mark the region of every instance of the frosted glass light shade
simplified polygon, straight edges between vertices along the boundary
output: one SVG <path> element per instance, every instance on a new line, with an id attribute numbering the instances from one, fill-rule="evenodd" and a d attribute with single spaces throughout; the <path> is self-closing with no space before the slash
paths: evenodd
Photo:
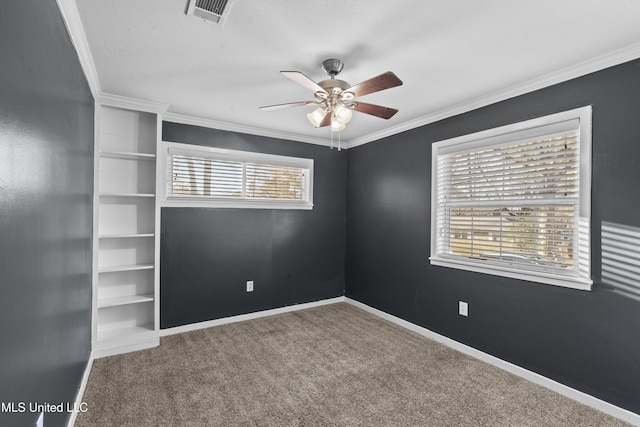
<path id="1" fill-rule="evenodd" d="M 318 108 L 311 113 L 307 114 L 307 117 L 310 122 L 313 126 L 317 128 L 321 126 L 320 125 L 326 114 L 325 110 L 322 108 Z"/>
<path id="2" fill-rule="evenodd" d="M 332 115 L 330 128 L 332 132 L 338 132 L 344 129 L 345 129 L 346 125 L 338 120 L 335 115 Z"/>
<path id="3" fill-rule="evenodd" d="M 334 114 L 336 119 L 339 123 L 344 124 L 348 123 L 351 120 L 352 116 L 352 110 L 342 105 L 337 107 L 334 110 Z"/>

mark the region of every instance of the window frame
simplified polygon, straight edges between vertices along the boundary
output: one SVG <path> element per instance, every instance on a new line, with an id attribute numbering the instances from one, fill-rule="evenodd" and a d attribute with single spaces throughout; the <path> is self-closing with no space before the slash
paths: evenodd
<path id="1" fill-rule="evenodd" d="M 314 163 L 313 159 L 252 152 L 189 144 L 179 143 L 168 141 L 161 141 L 158 160 L 160 167 L 158 172 L 160 200 L 161 207 L 194 207 L 227 208 L 283 209 L 306 210 L 313 210 L 313 191 Z M 169 187 L 171 182 L 172 166 L 172 158 L 174 154 L 228 161 L 299 168 L 307 171 L 304 192 L 306 196 L 304 200 L 278 200 L 228 197 L 222 196 L 202 196 L 176 195 L 170 194 Z"/>
<path id="2" fill-rule="evenodd" d="M 431 265 L 446 267 L 547 284 L 582 290 L 591 290 L 591 251 L 589 226 L 591 214 L 591 182 L 592 106 L 587 106 L 532 119 L 457 137 L 436 142 L 432 146 L 431 220 L 431 232 L 430 261 Z M 439 211 L 438 190 L 438 160 L 440 155 L 472 149 L 493 146 L 500 143 L 514 142 L 536 133 L 536 128 L 551 128 L 556 124 L 578 120 L 579 140 L 579 160 L 578 211 L 574 227 L 574 251 L 579 254 L 579 264 L 576 271 L 569 274 L 551 273 L 540 271 L 530 271 L 519 268 L 515 263 L 511 267 L 504 262 L 496 263 L 486 259 L 465 257 L 461 255 L 439 254 L 437 243 L 439 233 L 438 226 Z"/>

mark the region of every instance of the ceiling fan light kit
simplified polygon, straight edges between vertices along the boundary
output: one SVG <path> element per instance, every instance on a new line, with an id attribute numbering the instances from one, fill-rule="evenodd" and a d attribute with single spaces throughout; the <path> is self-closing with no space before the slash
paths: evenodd
<path id="1" fill-rule="evenodd" d="M 395 109 L 361 102 L 355 98 L 401 85 L 402 81 L 393 73 L 389 71 L 353 86 L 343 80 L 335 79 L 342 70 L 345 64 L 340 59 L 326 59 L 322 64 L 323 69 L 330 78 L 317 83 L 299 71 L 280 71 L 284 76 L 313 91 L 315 100 L 311 101 L 303 101 L 260 107 L 264 110 L 274 110 L 303 105 L 320 105 L 317 109 L 307 115 L 309 122 L 316 128 L 329 126 L 332 133 L 332 147 L 333 145 L 333 132 L 340 132 L 352 118 L 352 111 L 357 111 L 385 119 L 389 119 L 399 111 Z"/>
<path id="2" fill-rule="evenodd" d="M 338 122 L 345 125 L 351 120 L 352 116 L 352 110 L 348 107 L 344 105 L 339 105 L 334 109 L 333 113 L 337 122 Z"/>
<path id="3" fill-rule="evenodd" d="M 325 108 L 321 107 L 312 112 L 312 113 L 307 114 L 307 117 L 312 125 L 316 128 L 320 126 L 326 113 Z"/>

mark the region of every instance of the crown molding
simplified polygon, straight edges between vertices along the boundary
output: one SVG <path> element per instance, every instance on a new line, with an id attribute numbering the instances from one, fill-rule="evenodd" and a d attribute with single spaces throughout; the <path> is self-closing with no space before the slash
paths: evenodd
<path id="1" fill-rule="evenodd" d="M 613 51 L 607 54 L 525 82 L 508 88 L 490 95 L 477 98 L 400 124 L 395 126 L 348 141 L 343 141 L 343 148 L 348 149 L 372 142 L 464 113 L 576 78 L 636 59 L 640 58 L 640 42 L 630 46 Z M 166 113 L 163 120 L 167 121 L 231 131 L 321 145 L 330 146 L 330 142 L 325 139 L 317 138 L 254 127 L 172 113 Z"/>
<path id="2" fill-rule="evenodd" d="M 425 125 L 502 101 L 576 78 L 636 59 L 640 58 L 640 43 L 637 43 L 590 60 L 584 61 L 561 70 L 510 87 L 504 90 L 444 109 L 432 114 L 415 119 L 350 141 L 346 144 L 346 148 L 352 148 Z"/>
<path id="3" fill-rule="evenodd" d="M 76 4 L 74 0 L 56 0 L 59 9 L 64 23 L 72 43 L 77 53 L 81 67 L 87 80 L 91 92 L 95 100 L 102 92 L 97 72 L 89 46 L 86 38 L 85 33 L 78 11 Z"/>
<path id="4" fill-rule="evenodd" d="M 94 98 L 102 104 L 159 113 L 163 113 L 163 120 L 173 122 L 242 133 L 327 146 L 331 145 L 327 139 L 314 137 L 221 121 L 167 112 L 169 105 L 150 101 L 143 101 L 117 95 L 103 93 L 100 84 L 97 72 L 79 15 L 75 0 L 56 0 L 63 19 Z M 610 67 L 640 58 L 640 43 L 636 43 L 590 60 L 584 61 L 561 70 L 536 78 L 489 95 L 480 97 L 382 130 L 348 141 L 343 141 L 344 148 L 349 149 L 442 120 L 457 115 L 576 78 Z"/>
<path id="5" fill-rule="evenodd" d="M 249 126 L 203 118 L 168 112 L 163 115 L 163 120 L 175 123 L 192 125 L 221 130 L 274 138 L 288 140 L 326 146 L 330 146 L 330 142 L 325 139 L 306 136 L 271 130 L 257 127 Z"/>
<path id="6" fill-rule="evenodd" d="M 160 114 L 164 114 L 169 106 L 168 104 L 144 100 L 106 93 L 100 93 L 98 97 L 96 97 L 96 102 L 103 105 L 120 108 L 136 110 Z"/>

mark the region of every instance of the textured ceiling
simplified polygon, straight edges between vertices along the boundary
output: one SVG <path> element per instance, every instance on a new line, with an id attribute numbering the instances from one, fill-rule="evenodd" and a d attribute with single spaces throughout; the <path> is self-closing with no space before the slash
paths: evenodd
<path id="1" fill-rule="evenodd" d="M 394 71 L 405 85 L 363 97 L 362 101 L 397 108 L 400 112 L 389 121 L 357 113 L 341 135 L 343 141 L 358 141 L 423 122 L 425 118 L 445 116 L 509 93 L 577 74 L 606 58 L 626 57 L 640 51 L 640 0 L 547 0 L 525 1 L 501 0 L 406 0 L 395 2 L 376 0 L 305 1 L 299 0 L 236 0 L 223 26 L 185 15 L 188 0 L 81 0 L 76 3 L 103 92 L 169 104 L 169 112 L 250 128 L 252 133 L 283 134 L 295 140 L 329 140 L 329 129 L 314 129 L 305 118 L 313 106 L 266 112 L 259 110 L 259 106 L 314 99 L 311 92 L 279 74 L 280 70 L 298 70 L 317 81 L 327 78 L 321 68 L 321 61 L 335 56 L 346 63 L 339 78 L 355 84 L 386 71 Z"/>

